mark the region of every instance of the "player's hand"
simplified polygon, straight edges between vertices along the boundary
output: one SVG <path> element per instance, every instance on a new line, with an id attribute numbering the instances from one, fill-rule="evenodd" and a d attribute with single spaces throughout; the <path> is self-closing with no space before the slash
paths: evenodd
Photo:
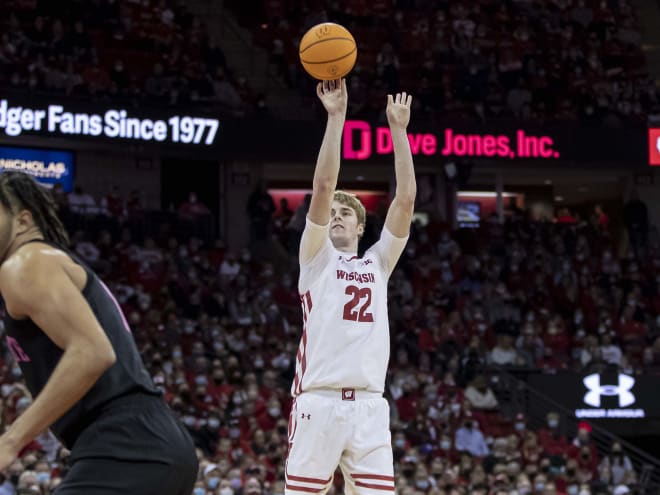
<path id="1" fill-rule="evenodd" d="M 19 452 L 16 446 L 12 443 L 8 441 L 6 436 L 4 434 L 0 439 L 0 472 L 4 471 L 7 468 L 13 463 L 18 456 Z"/>
<path id="2" fill-rule="evenodd" d="M 410 112 L 412 99 L 412 95 L 408 95 L 404 92 L 402 93 L 397 93 L 395 97 L 391 95 L 387 95 L 387 105 L 386 112 L 387 118 L 390 128 L 407 128 L 410 118 Z"/>
<path id="3" fill-rule="evenodd" d="M 347 104 L 348 98 L 345 78 L 340 80 L 323 81 L 318 83 L 317 88 L 317 94 L 323 105 L 330 116 L 345 116 L 347 108 Z"/>

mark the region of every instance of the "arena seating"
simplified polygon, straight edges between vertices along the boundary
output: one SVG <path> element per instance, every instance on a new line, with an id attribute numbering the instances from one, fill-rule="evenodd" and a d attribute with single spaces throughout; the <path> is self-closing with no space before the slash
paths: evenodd
<path id="1" fill-rule="evenodd" d="M 246 115 L 255 103 L 255 95 L 245 79 L 235 78 L 221 48 L 210 39 L 207 25 L 189 11 L 184 2 L 162 1 L 100 0 L 84 6 L 79 2 L 68 0 L 56 3 L 17 0 L 3 3 L 7 12 L 2 21 L 4 33 L 0 42 L 0 87 L 6 90 L 26 90 L 33 94 L 63 94 L 74 97 L 134 102 L 156 105 L 200 105 L 220 111 L 225 115 Z"/>
<path id="2" fill-rule="evenodd" d="M 603 487 L 621 495 L 634 488 L 637 476 L 626 454 L 596 448 L 589 435 L 591 426 L 582 423 L 575 438 L 556 426 L 558 415 L 551 412 L 541 428 L 523 415 L 506 414 L 496 384 L 487 379 L 493 369 L 585 369 L 611 363 L 631 373 L 657 371 L 660 358 L 659 302 L 656 275 L 660 252 L 655 241 L 642 257 L 615 257 L 610 232 L 591 222 L 563 224 L 511 217 L 504 226 L 488 221 L 478 230 L 451 232 L 442 224 L 415 225 L 407 250 L 392 278 L 390 292 L 392 353 L 386 395 L 392 406 L 393 441 L 400 493 L 490 493 L 500 490 L 518 494 L 601 493 Z M 61 201 L 61 212 L 73 234 L 73 249 L 105 277 L 126 314 L 135 338 L 154 380 L 195 438 L 202 463 L 200 486 L 219 476 L 221 490 L 208 488 L 208 494 L 247 492 L 281 494 L 287 443 L 287 422 L 295 353 L 301 329 L 294 256 L 285 265 L 251 255 L 255 250 L 227 251 L 222 241 L 190 236 L 190 225 L 162 213 L 152 230 L 144 231 L 134 204 L 129 211 L 126 199 L 114 193 L 88 211 L 79 210 L 79 201 Z M 44 437 L 27 449 L 22 461 L 11 468 L 29 485 L 39 460 L 45 457 L 52 478 L 41 493 L 47 495 L 66 465 L 66 454 Z M 7 348 L 3 347 L 2 421 L 7 425 L 29 402 Z M 286 252 L 286 223 L 276 217 L 268 227 L 280 240 L 268 252 Z M 383 221 L 370 215 L 373 232 Z M 628 287 L 622 297 L 616 296 L 618 286 Z"/>
<path id="3" fill-rule="evenodd" d="M 428 118 L 484 120 L 510 118 L 542 123 L 554 120 L 604 121 L 610 125 L 645 122 L 646 114 L 657 110 L 658 92 L 646 69 L 636 14 L 630 1 L 610 2 L 591 0 L 572 2 L 549 0 L 537 2 L 495 2 L 488 0 L 449 2 L 383 0 L 376 2 L 349 0 L 330 2 L 300 1 L 274 0 L 264 3 L 263 10 L 241 8 L 240 2 L 227 2 L 244 24 L 252 29 L 255 39 L 270 53 L 282 79 L 308 97 L 313 97 L 313 80 L 303 72 L 298 60 L 297 43 L 307 29 L 318 22 L 333 21 L 347 26 L 358 42 L 358 63 L 350 77 L 353 114 L 374 118 L 380 114 L 385 93 L 409 89 L 417 97 L 416 111 L 425 113 Z"/>

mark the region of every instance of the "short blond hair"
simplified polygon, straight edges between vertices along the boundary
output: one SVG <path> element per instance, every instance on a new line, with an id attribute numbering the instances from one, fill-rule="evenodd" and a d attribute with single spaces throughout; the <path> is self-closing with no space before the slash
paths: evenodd
<path id="1" fill-rule="evenodd" d="M 335 191 L 333 199 L 344 205 L 351 207 L 355 212 L 358 220 L 358 224 L 366 225 L 366 210 L 362 203 L 356 195 L 343 191 Z"/>

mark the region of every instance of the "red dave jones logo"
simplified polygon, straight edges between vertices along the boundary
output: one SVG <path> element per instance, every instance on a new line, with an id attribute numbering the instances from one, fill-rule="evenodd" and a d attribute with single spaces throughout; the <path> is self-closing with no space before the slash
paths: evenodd
<path id="1" fill-rule="evenodd" d="M 649 160 L 649 164 L 655 166 L 660 165 L 660 128 L 648 128 L 648 138 Z"/>
<path id="2" fill-rule="evenodd" d="M 438 155 L 450 157 L 495 157 L 513 159 L 520 158 L 559 159 L 561 154 L 553 148 L 554 144 L 553 139 L 546 135 L 539 136 L 529 135 L 523 130 L 516 130 L 515 136 L 487 134 L 463 134 L 455 132 L 452 128 L 445 128 L 441 141 L 432 133 L 408 133 L 412 154 L 429 156 Z M 374 132 L 370 124 L 359 120 L 348 120 L 345 124 L 343 139 L 343 159 L 365 160 L 374 155 L 383 155 L 392 153 L 393 145 L 388 127 L 376 127 Z"/>

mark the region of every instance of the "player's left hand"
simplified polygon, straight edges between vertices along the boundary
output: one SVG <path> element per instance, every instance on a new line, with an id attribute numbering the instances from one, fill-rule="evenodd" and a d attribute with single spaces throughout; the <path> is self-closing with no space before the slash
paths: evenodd
<path id="1" fill-rule="evenodd" d="M 6 436 L 4 434 L 0 439 L 0 472 L 4 471 L 7 468 L 11 465 L 18 456 L 19 452 L 17 448 L 12 442 L 8 441 Z"/>
<path id="2" fill-rule="evenodd" d="M 395 127 L 406 128 L 410 119 L 410 111 L 412 99 L 412 95 L 409 95 L 405 92 L 401 93 L 397 93 L 395 97 L 388 95 L 386 113 L 388 122 L 391 127 Z"/>

